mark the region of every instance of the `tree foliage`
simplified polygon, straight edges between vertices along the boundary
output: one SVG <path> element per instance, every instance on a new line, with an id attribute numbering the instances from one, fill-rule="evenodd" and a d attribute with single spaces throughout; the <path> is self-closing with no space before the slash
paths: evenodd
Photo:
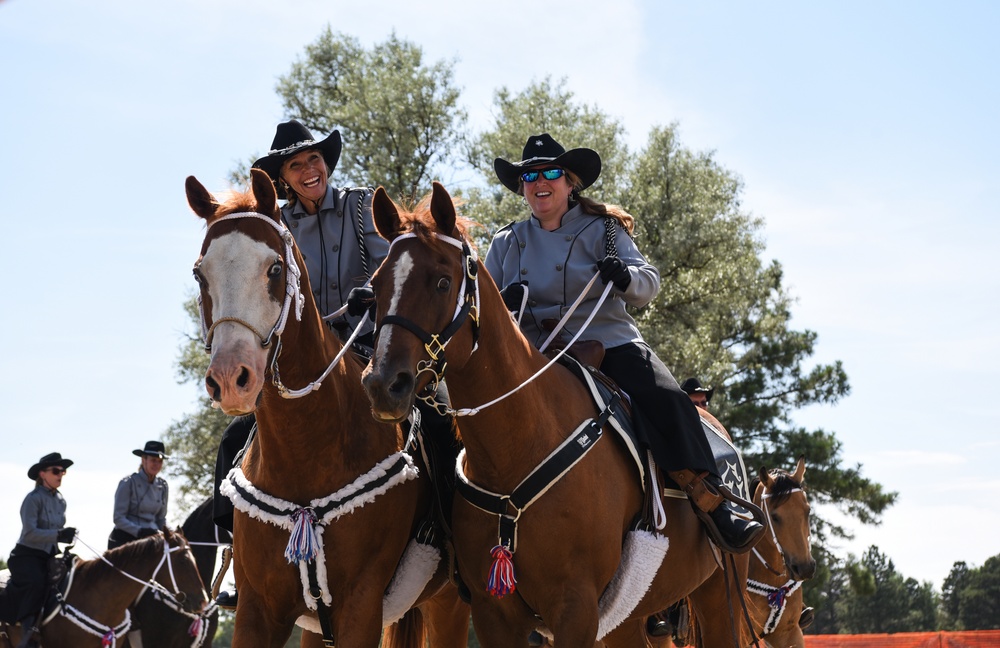
<path id="1" fill-rule="evenodd" d="M 392 34 L 386 41 L 366 50 L 356 38 L 332 31 L 328 26 L 314 43 L 306 46 L 304 56 L 294 63 L 289 73 L 279 78 L 277 89 L 287 115 L 300 121 L 316 134 L 340 130 L 344 143 L 340 161 L 334 173 L 335 185 L 368 184 L 385 187 L 391 196 L 412 200 L 429 191 L 431 180 L 461 154 L 467 112 L 459 106 L 460 91 L 453 85 L 453 62 L 442 61 L 425 65 L 421 48 Z"/>
<path id="2" fill-rule="evenodd" d="M 964 562 L 955 562 L 951 572 L 944 582 L 942 590 L 942 607 L 945 619 L 943 624 L 949 629 L 970 630 L 1000 629 L 1000 554 L 987 559 L 982 568 L 971 568 Z"/>
<path id="3" fill-rule="evenodd" d="M 859 562 L 850 561 L 847 570 L 850 586 L 836 605 L 840 623 L 839 632 L 852 634 L 913 632 L 937 630 L 939 625 L 937 616 L 938 598 L 930 583 L 918 583 L 915 579 L 906 578 L 897 572 L 892 561 L 872 545 Z"/>

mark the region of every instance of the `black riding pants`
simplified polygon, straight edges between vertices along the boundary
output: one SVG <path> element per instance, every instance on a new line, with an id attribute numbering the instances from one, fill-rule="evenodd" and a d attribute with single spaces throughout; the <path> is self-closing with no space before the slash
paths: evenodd
<path id="1" fill-rule="evenodd" d="M 710 446 L 703 432 L 697 411 L 687 394 L 683 392 L 670 372 L 647 344 L 640 343 L 623 345 L 607 349 L 600 370 L 611 378 L 629 395 L 633 402 L 633 411 L 639 429 L 660 468 L 669 471 L 689 469 L 699 472 L 706 471 L 718 478 L 718 472 Z"/>

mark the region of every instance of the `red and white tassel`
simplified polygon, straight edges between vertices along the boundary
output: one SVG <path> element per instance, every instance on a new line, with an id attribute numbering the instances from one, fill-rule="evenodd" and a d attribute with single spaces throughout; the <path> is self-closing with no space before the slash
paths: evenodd
<path id="1" fill-rule="evenodd" d="M 502 598 L 516 590 L 516 581 L 512 559 L 512 553 L 502 545 L 497 545 L 491 551 L 491 555 L 494 559 L 490 569 L 487 589 L 490 594 L 498 598 Z"/>

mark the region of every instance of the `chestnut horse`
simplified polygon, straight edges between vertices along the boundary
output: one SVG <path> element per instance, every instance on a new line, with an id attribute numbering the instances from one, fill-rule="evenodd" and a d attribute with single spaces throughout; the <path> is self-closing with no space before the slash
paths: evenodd
<path id="1" fill-rule="evenodd" d="M 453 405 L 462 417 L 459 429 L 466 450 L 458 476 L 465 489 L 487 494 L 494 513 L 472 504 L 463 497 L 456 498 L 453 513 L 454 544 L 461 576 L 471 591 L 473 620 L 481 645 L 523 648 L 529 633 L 537 628 L 560 646 L 593 646 L 602 637 L 608 645 L 646 645 L 644 619 L 695 589 L 717 567 L 710 542 L 689 502 L 672 497 L 661 499 L 667 523 L 661 535 L 649 534 L 670 547 L 646 572 L 646 590 L 641 589 L 618 620 L 608 624 L 602 614 L 602 597 L 623 561 L 623 545 L 644 508 L 643 479 L 625 444 L 602 436 L 599 412 L 580 379 L 558 364 L 539 374 L 548 360 L 529 343 L 512 320 L 493 281 L 473 253 L 450 196 L 438 182 L 414 213 L 401 213 L 383 189 L 376 190 L 372 205 L 378 233 L 392 242 L 388 256 L 373 277 L 379 327 L 375 352 L 363 379 L 376 415 L 386 422 L 401 422 L 425 387 L 445 375 Z M 510 495 L 556 449 L 574 452 L 577 446 L 588 449 L 562 470 L 557 480 L 537 488 L 527 502 Z"/>
<path id="2" fill-rule="evenodd" d="M 460 602 L 439 548 L 413 538 L 431 517 L 430 481 L 405 452 L 403 428 L 373 420 L 361 383 L 362 364 L 327 330 L 317 309 L 301 255 L 289 231 L 282 225 L 274 188 L 266 173 L 253 169 L 250 190 L 220 203 L 192 176 L 185 182 L 189 206 L 208 224 L 194 273 L 199 285 L 206 347 L 212 355 L 204 383 L 214 404 L 230 415 L 256 414 L 256 430 L 239 465 L 222 484 L 222 492 L 235 502 L 233 571 L 239 593 L 233 644 L 242 647 L 283 647 L 297 619 L 303 627 L 330 636 L 339 648 L 377 647 L 384 625 L 395 620 L 422 600 L 432 640 L 443 646 L 466 646 L 469 608 Z M 414 630 L 423 630 L 418 611 L 405 616 Z M 422 642 L 422 637 L 393 635 L 396 642 Z"/>
<path id="3" fill-rule="evenodd" d="M 79 560 L 70 568 L 64 604 L 53 611 L 48 610 L 41 627 L 41 644 L 47 648 L 97 648 L 119 645 L 132 624 L 128 609 L 150 587 L 188 612 L 197 615 L 208 605 L 207 597 L 187 542 L 181 534 L 167 531 L 166 535 L 158 534 L 124 544 L 93 560 Z M 13 628 L 10 639 L 12 645 L 17 645 L 21 628 Z"/>
<path id="4" fill-rule="evenodd" d="M 154 590 L 144 594 L 138 603 L 132 608 L 133 626 L 142 629 L 142 648 L 211 648 L 218 625 L 218 610 L 214 603 L 197 612 L 191 611 L 177 605 L 173 600 Z M 212 499 L 210 496 L 191 512 L 181 526 L 181 531 L 187 540 L 202 582 L 207 591 L 211 586 L 219 547 L 230 544 L 232 539 L 229 532 L 216 526 L 213 518 Z"/>
<path id="5" fill-rule="evenodd" d="M 781 469 L 761 468 L 754 500 L 766 513 L 767 531 L 755 547 L 751 556 L 747 583 L 748 597 L 757 633 L 773 646 L 803 648 L 804 638 L 799 623 L 803 607 L 802 582 L 815 576 L 816 562 L 811 555 L 809 505 L 804 488 L 805 461 L 800 456 L 793 474 Z"/>

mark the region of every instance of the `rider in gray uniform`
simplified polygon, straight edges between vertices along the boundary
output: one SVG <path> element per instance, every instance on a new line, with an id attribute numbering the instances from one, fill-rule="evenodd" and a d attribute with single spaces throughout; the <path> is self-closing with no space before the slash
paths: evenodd
<path id="1" fill-rule="evenodd" d="M 112 549 L 128 542 L 153 535 L 165 529 L 169 494 L 168 483 L 158 475 L 166 458 L 164 443 L 157 441 L 148 441 L 142 449 L 133 450 L 133 454 L 142 458 L 139 469 L 121 480 L 116 489 L 113 514 L 114 528 L 109 537 L 108 548 Z"/>

